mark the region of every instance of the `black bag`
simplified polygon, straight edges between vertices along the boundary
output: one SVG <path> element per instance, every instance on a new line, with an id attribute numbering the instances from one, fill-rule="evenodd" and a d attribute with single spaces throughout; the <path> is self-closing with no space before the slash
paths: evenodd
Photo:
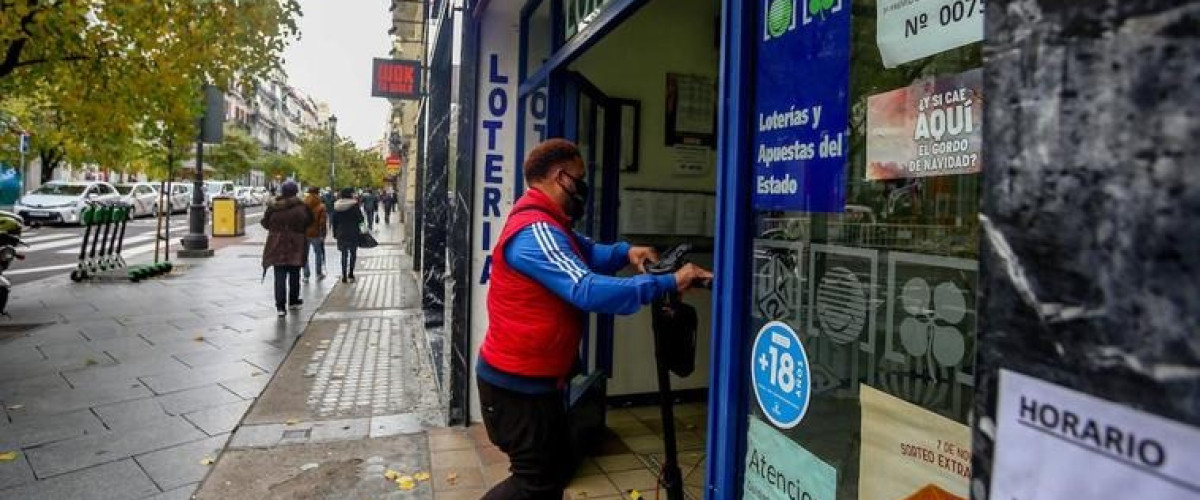
<path id="1" fill-rule="evenodd" d="M 369 249 L 378 246 L 378 242 L 371 234 L 367 233 L 360 233 L 358 239 L 358 246 L 361 248 L 365 248 Z"/>

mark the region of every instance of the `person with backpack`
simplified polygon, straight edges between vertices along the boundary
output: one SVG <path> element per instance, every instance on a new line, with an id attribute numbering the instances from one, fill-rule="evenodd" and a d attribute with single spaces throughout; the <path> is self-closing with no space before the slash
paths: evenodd
<path id="1" fill-rule="evenodd" d="M 378 219 L 377 211 L 378 211 L 379 200 L 373 190 L 369 189 L 364 192 L 361 201 L 362 208 L 365 213 L 368 231 L 373 231 L 374 225 Z"/>
<path id="2" fill-rule="evenodd" d="M 268 267 L 274 267 L 275 303 L 278 317 L 285 317 L 287 308 L 298 309 L 304 304 L 300 297 L 300 269 L 305 264 L 306 231 L 313 219 L 313 215 L 309 208 L 297 196 L 300 187 L 295 183 L 290 181 L 283 184 L 280 189 L 280 196 L 272 200 L 265 210 L 261 223 L 268 233 L 263 252 L 262 263 L 265 272 Z"/>
<path id="3" fill-rule="evenodd" d="M 307 281 L 313 273 L 317 274 L 318 279 L 324 279 L 326 275 L 325 270 L 325 249 L 324 245 L 326 233 L 327 211 L 323 202 L 319 197 L 319 187 L 313 186 L 307 190 L 307 194 L 304 199 L 304 203 L 310 210 L 313 215 L 313 219 L 306 230 L 307 246 L 307 255 L 305 265 L 303 270 L 304 280 Z M 308 269 L 310 259 L 312 264 L 312 270 Z"/>
<path id="4" fill-rule="evenodd" d="M 392 213 L 396 206 L 397 200 L 394 192 L 389 191 L 384 193 L 382 200 L 384 211 L 384 220 L 385 224 L 390 224 L 390 218 Z"/>
<path id="5" fill-rule="evenodd" d="M 354 197 L 354 189 L 348 187 L 341 190 L 340 197 L 335 203 L 332 218 L 333 232 L 341 255 L 342 283 L 351 283 L 355 282 L 354 270 L 362 225 L 365 219 L 359 203 Z"/>

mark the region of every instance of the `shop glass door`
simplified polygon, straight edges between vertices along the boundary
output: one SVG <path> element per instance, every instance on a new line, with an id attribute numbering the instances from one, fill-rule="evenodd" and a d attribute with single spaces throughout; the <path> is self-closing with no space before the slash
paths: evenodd
<path id="1" fill-rule="evenodd" d="M 875 2 L 895 4 L 892 0 L 800 2 L 799 13 L 776 8 L 785 1 L 758 2 L 761 33 L 756 33 L 752 163 L 754 176 L 752 277 L 745 337 L 748 360 L 746 457 L 740 498 L 887 499 L 969 498 L 971 416 L 975 381 L 976 322 L 982 122 L 980 42 L 951 40 L 943 29 L 921 40 L 933 54 L 911 54 L 913 46 L 894 41 L 895 16 Z M 983 12 L 950 11 L 966 22 Z"/>

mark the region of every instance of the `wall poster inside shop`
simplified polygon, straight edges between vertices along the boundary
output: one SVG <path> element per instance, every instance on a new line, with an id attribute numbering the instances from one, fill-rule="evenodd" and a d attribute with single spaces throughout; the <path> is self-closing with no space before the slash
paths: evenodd
<path id="1" fill-rule="evenodd" d="M 990 498 L 1009 500 L 1094 499 L 1101 498 L 1177 500 L 1200 498 L 1200 429 L 1002 368 L 999 379 L 996 445 L 992 466 Z"/>
<path id="2" fill-rule="evenodd" d="M 850 0 L 803 1 L 791 0 L 762 0 L 760 18 L 764 19 L 756 59 L 754 156 L 754 207 L 759 210 L 800 210 L 814 212 L 841 212 L 845 208 L 848 143 L 850 49 Z"/>
<path id="3" fill-rule="evenodd" d="M 864 384 L 860 386 L 862 416 L 862 442 L 860 456 L 859 500 L 964 500 L 969 498 L 969 488 L 971 456 L 971 435 L 969 427 Z"/>
<path id="4" fill-rule="evenodd" d="M 962 73 L 919 81 L 910 86 L 868 97 L 867 116 L 867 180 L 877 180 L 980 173 L 982 168 L 982 132 L 983 116 L 982 69 L 974 69 Z"/>
<path id="5" fill-rule="evenodd" d="M 877 40 L 884 65 L 889 68 L 982 40 L 984 33 L 984 0 L 877 0 Z"/>
<path id="6" fill-rule="evenodd" d="M 665 145 L 669 146 L 682 145 L 715 147 L 715 142 L 717 86 L 714 78 L 701 75 L 689 75 L 668 73 L 666 87 L 665 130 Z"/>
<path id="7" fill-rule="evenodd" d="M 836 469 L 755 416 L 750 416 L 749 420 L 743 494 L 744 500 L 835 500 L 837 479 Z"/>

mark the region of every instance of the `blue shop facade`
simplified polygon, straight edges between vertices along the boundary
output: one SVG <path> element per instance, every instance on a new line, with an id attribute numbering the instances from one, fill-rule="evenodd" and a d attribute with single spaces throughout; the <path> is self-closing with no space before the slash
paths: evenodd
<path id="1" fill-rule="evenodd" d="M 600 241 L 626 240 L 665 249 L 683 242 L 693 246 L 689 259 L 716 271 L 715 287 L 684 296 L 698 313 L 694 371 L 670 379 L 677 403 L 706 407 L 701 425 L 683 424 L 702 458 L 691 463 L 688 496 L 696 498 L 968 498 L 971 473 L 971 416 L 974 408 L 980 176 L 982 169 L 982 2 L 876 0 L 479 0 L 445 7 L 432 37 L 420 200 L 445 191 L 449 199 L 417 208 L 422 227 L 416 243 L 430 331 L 444 332 L 444 378 L 451 423 L 470 425 L 479 421 L 472 368 L 487 325 L 485 305 L 492 247 L 509 209 L 524 189 L 520 166 L 526 151 L 547 137 L 566 137 L 578 143 L 590 170 L 591 205 L 577 229 Z M 604 409 L 656 404 L 656 382 L 650 311 L 624 317 L 592 315 L 580 354 L 586 370 L 572 383 L 573 418 L 604 428 Z"/>
<path id="2" fill-rule="evenodd" d="M 1073 148 L 1088 132 L 1120 143 L 1095 110 L 1123 109 L 1136 79 L 1106 81 L 1108 72 L 1146 72 L 1078 27 L 1081 18 L 1159 16 L 1059 3 L 1038 19 L 991 1 L 985 42 L 984 2 L 969 0 L 478 0 L 441 3 L 431 36 L 413 260 L 424 277 L 423 304 L 452 424 L 472 425 L 480 420 L 472 367 L 487 327 L 486 302 L 494 240 L 524 186 L 520 167 L 527 150 L 550 136 L 575 140 L 589 166 L 590 206 L 576 229 L 599 241 L 625 240 L 666 249 L 682 243 L 693 246 L 689 259 L 715 271 L 715 286 L 683 297 L 698 313 L 694 350 L 694 370 L 670 376 L 681 446 L 689 450 L 686 497 L 718 499 L 889 499 L 1048 498 L 1069 490 L 1107 494 L 1134 485 L 1160 484 L 1165 499 L 1200 493 L 1185 471 L 1200 449 L 1195 379 L 1170 375 L 1198 365 L 1192 314 L 1166 314 L 1170 321 L 1132 321 L 1126 311 L 1161 310 L 1160 294 L 1197 298 L 1196 288 L 1156 281 L 1200 275 L 1200 263 L 1169 251 L 1131 250 L 1125 255 L 1150 255 L 1137 266 L 1095 266 L 1112 256 L 1110 222 L 1157 206 L 1107 194 L 1115 184 L 1147 187 L 1147 199 L 1168 199 L 1195 187 L 1182 178 L 1143 180 L 1172 170 L 1138 163 L 1168 157 L 1118 152 L 1101 158 Z M 630 422 L 610 420 L 614 408 L 652 417 L 658 400 L 651 312 L 626 316 L 592 315 L 580 353 L 585 372 L 572 381 L 569 402 L 577 439 L 623 432 Z M 626 442 L 647 465 L 659 460 L 653 432 Z M 1184 110 L 1167 91 L 1140 97 L 1139 104 Z M 1154 53 L 1163 41 L 1124 32 L 1124 43 Z M 1094 56 L 1077 60 L 1057 56 L 1060 47 L 1078 47 Z M 1126 243 L 1148 249 L 1165 240 L 1151 233 Z M 1144 266 L 1162 261 L 1176 271 L 1147 277 Z M 1172 151 L 1188 149 L 1170 137 L 1158 144 Z M 1096 71 L 1069 71 L 1077 64 L 1100 65 Z"/>

